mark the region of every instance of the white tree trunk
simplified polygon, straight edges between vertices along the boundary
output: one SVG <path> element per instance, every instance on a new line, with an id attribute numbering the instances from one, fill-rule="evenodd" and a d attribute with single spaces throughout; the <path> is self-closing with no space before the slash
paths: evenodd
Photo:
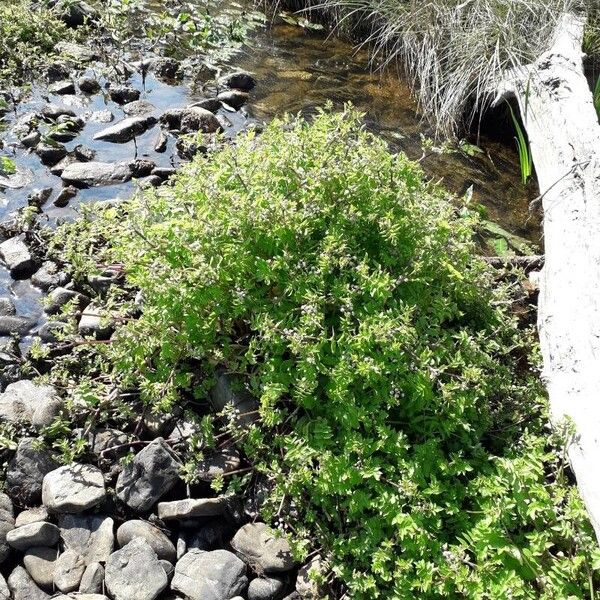
<path id="1" fill-rule="evenodd" d="M 511 82 L 505 82 L 503 93 L 513 92 L 517 98 L 529 139 L 543 203 L 545 254 L 545 263 L 540 279 L 538 326 L 544 366 L 543 376 L 548 388 L 553 424 L 560 428 L 566 415 L 573 423 L 576 432 L 568 448 L 569 458 L 598 539 L 600 539 L 600 156 L 600 127 L 582 65 L 583 18 L 568 14 L 563 17 L 557 31 L 553 48 Z"/>

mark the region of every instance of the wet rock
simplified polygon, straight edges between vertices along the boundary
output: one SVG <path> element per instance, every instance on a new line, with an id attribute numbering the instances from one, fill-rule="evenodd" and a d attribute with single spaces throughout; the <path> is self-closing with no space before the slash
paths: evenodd
<path id="1" fill-rule="evenodd" d="M 162 502 L 158 504 L 158 515 L 161 520 L 178 520 L 202 517 L 218 516 L 224 514 L 228 505 L 228 499 L 223 496 L 213 498 L 187 499 L 169 502 Z"/>
<path id="2" fill-rule="evenodd" d="M 60 191 L 58 195 L 53 202 L 54 206 L 61 208 L 67 206 L 70 200 L 76 196 L 79 190 L 73 186 L 66 186 Z"/>
<path id="3" fill-rule="evenodd" d="M 42 264 L 39 270 L 34 273 L 31 278 L 32 284 L 44 291 L 48 291 L 53 288 L 59 286 L 63 286 L 67 284 L 69 280 L 69 276 L 65 272 L 60 270 L 59 266 L 55 262 L 47 261 Z"/>
<path id="4" fill-rule="evenodd" d="M 106 110 L 94 111 L 86 115 L 87 121 L 91 123 L 109 123 L 113 121 L 114 117 L 113 113 L 109 109 L 104 109 Z"/>
<path id="5" fill-rule="evenodd" d="M 250 523 L 239 529 L 231 542 L 231 546 L 244 561 L 260 572 L 269 573 L 281 573 L 291 570 L 295 564 L 288 541 L 283 537 L 279 536 L 264 523 Z"/>
<path id="6" fill-rule="evenodd" d="M 28 196 L 28 204 L 32 206 L 42 207 L 52 194 L 53 188 L 49 187 L 38 189 L 33 190 Z"/>
<path id="7" fill-rule="evenodd" d="M 154 551 L 159 559 L 163 559 L 174 563 L 176 559 L 176 551 L 175 547 L 168 537 L 160 530 L 156 527 L 145 521 L 139 520 L 130 520 L 121 525 L 117 531 L 117 540 L 120 547 L 123 547 L 135 539 L 144 539 Z"/>
<path id="8" fill-rule="evenodd" d="M 82 557 L 71 550 L 67 550 L 60 555 L 55 564 L 54 580 L 54 584 L 62 593 L 67 593 L 78 589 L 83 575 L 85 571 L 86 566 Z"/>
<path id="9" fill-rule="evenodd" d="M 151 175 L 138 180 L 138 183 L 141 189 L 145 189 L 154 188 L 161 186 L 165 181 L 159 177 Z"/>
<path id="10" fill-rule="evenodd" d="M 62 80 L 64 81 L 59 81 L 50 85 L 48 89 L 49 93 L 58 95 L 73 94 L 75 93 L 75 86 L 73 82 L 69 80 Z"/>
<path id="11" fill-rule="evenodd" d="M 176 59 L 166 57 L 155 60 L 154 71 L 157 77 L 168 79 L 175 79 L 181 76 L 180 69 L 180 63 Z"/>
<path id="12" fill-rule="evenodd" d="M 97 562 L 105 563 L 113 551 L 114 545 L 114 522 L 112 518 L 99 515 L 79 515 L 68 514 L 59 516 L 58 523 L 65 548 L 69 549 L 82 556 L 87 566 Z"/>
<path id="13" fill-rule="evenodd" d="M 23 240 L 23 236 L 17 236 L 0 243 L 0 256 L 10 271 L 12 276 L 21 277 L 30 275 L 35 269 L 35 262 L 27 246 Z"/>
<path id="14" fill-rule="evenodd" d="M 70 75 L 70 69 L 65 62 L 59 60 L 55 60 L 45 67 L 45 72 L 47 79 L 51 82 L 55 82 L 67 79 Z"/>
<path id="15" fill-rule="evenodd" d="M 12 316 L 0 316 L 0 335 L 5 336 L 15 336 L 19 337 L 23 336 L 32 329 L 35 324 L 35 319 L 22 316 Z"/>
<path id="16" fill-rule="evenodd" d="M 181 464 L 162 438 L 157 438 L 137 454 L 131 463 L 127 464 L 118 478 L 116 488 L 117 497 L 134 510 L 141 512 L 147 511 L 155 504 L 158 499 L 172 489 L 179 479 L 179 471 Z"/>
<path id="17" fill-rule="evenodd" d="M 17 565 L 8 578 L 8 587 L 11 593 L 13 600 L 50 600 L 50 595 L 40 589 L 24 568 Z"/>
<path id="18" fill-rule="evenodd" d="M 209 457 L 199 462 L 197 473 L 200 480 L 211 482 L 215 479 L 240 468 L 241 462 L 239 452 L 233 448 L 228 448 Z"/>
<path id="19" fill-rule="evenodd" d="M 41 143 L 36 146 L 35 151 L 38 156 L 39 156 L 42 163 L 47 166 L 53 166 L 67 156 L 67 151 L 65 147 L 57 142 L 55 144 Z"/>
<path id="20" fill-rule="evenodd" d="M 52 103 L 51 103 L 44 106 L 41 110 L 41 114 L 46 120 L 55 121 L 60 117 L 64 115 L 74 118 L 77 116 L 74 111 L 68 107 Z"/>
<path id="21" fill-rule="evenodd" d="M 77 161 L 73 154 L 67 154 L 64 158 L 50 168 L 50 172 L 54 175 L 60 177 L 64 171 L 68 166 L 76 163 Z"/>
<path id="22" fill-rule="evenodd" d="M 80 144 L 73 148 L 73 153 L 77 160 L 81 162 L 89 162 L 93 160 L 96 155 L 95 151 Z"/>
<path id="23" fill-rule="evenodd" d="M 67 41 L 62 41 L 55 45 L 55 51 L 71 61 L 74 61 L 78 63 L 84 63 L 89 62 L 98 58 L 96 54 L 87 46 Z"/>
<path id="24" fill-rule="evenodd" d="M 154 151 L 158 153 L 163 153 L 166 151 L 168 143 L 168 137 L 162 129 L 158 134 L 156 140 L 155 139 Z"/>
<path id="25" fill-rule="evenodd" d="M 15 524 L 13 504 L 10 498 L 5 493 L 0 493 L 0 563 L 3 563 L 8 557 L 10 553 L 10 548 L 7 542 L 7 534 L 13 529 Z"/>
<path id="26" fill-rule="evenodd" d="M 221 101 L 215 98 L 208 98 L 199 101 L 192 104 L 191 107 L 199 107 L 209 111 L 215 113 L 222 107 Z"/>
<path id="27" fill-rule="evenodd" d="M 35 147 L 39 143 L 41 139 L 41 134 L 36 130 L 27 134 L 20 138 L 20 141 L 23 146 L 27 148 L 31 148 Z"/>
<path id="28" fill-rule="evenodd" d="M 133 174 L 136 178 L 149 176 L 153 172 L 156 167 L 156 163 L 154 161 L 147 159 L 137 159 L 129 164 Z"/>
<path id="29" fill-rule="evenodd" d="M 45 475 L 58 468 L 59 464 L 47 448 L 39 447 L 34 438 L 24 438 L 19 441 L 15 455 L 9 463 L 6 478 L 7 493 L 20 503 L 27 505 L 33 504 L 41 500 L 42 484 Z"/>
<path id="30" fill-rule="evenodd" d="M 42 427 L 49 426 L 61 410 L 63 403 L 56 393 L 55 388 L 47 385 L 38 385 L 28 380 L 22 380 L 7 386 L 5 392 L 0 395 L 0 419 L 14 423 L 29 423 L 36 427 Z"/>
<path id="31" fill-rule="evenodd" d="M 105 576 L 104 567 L 98 562 L 94 562 L 87 566 L 81 580 L 79 588 L 79 593 L 93 594 L 97 594 L 101 593 L 103 589 L 104 577 Z"/>
<path id="32" fill-rule="evenodd" d="M 47 511 L 44 506 L 39 506 L 34 508 L 28 509 L 21 512 L 17 517 L 15 521 L 15 526 L 18 527 L 32 523 L 44 521 L 48 520 L 49 515 Z"/>
<path id="33" fill-rule="evenodd" d="M 245 92 L 249 92 L 256 86 L 256 82 L 253 76 L 248 71 L 239 71 L 228 74 L 219 80 L 219 85 L 230 88 L 240 90 Z"/>
<path id="34" fill-rule="evenodd" d="M 95 140 L 117 143 L 124 143 L 130 141 L 136 137 L 141 135 L 156 124 L 156 118 L 152 116 L 145 116 L 143 117 L 129 117 L 118 122 L 110 127 L 99 132 L 94 135 Z"/>
<path id="35" fill-rule="evenodd" d="M 85 309 L 78 324 L 78 331 L 81 336 L 91 336 L 97 339 L 104 340 L 109 339 L 114 330 L 114 323 L 107 319 L 100 307 L 90 304 Z"/>
<path id="36" fill-rule="evenodd" d="M 96 78 L 89 76 L 83 76 L 79 78 L 78 83 L 79 89 L 84 93 L 92 95 L 98 93 L 101 89 L 100 85 Z"/>
<path id="37" fill-rule="evenodd" d="M 173 167 L 156 167 L 152 170 L 151 174 L 159 177 L 162 179 L 168 179 L 177 173 L 177 169 Z"/>
<path id="38" fill-rule="evenodd" d="M 173 590 L 182 594 L 190 600 L 227 600 L 246 591 L 248 583 L 245 564 L 233 554 L 225 550 L 217 550 L 210 552 L 205 552 L 198 550 L 191 550 L 177 562 L 171 586 Z"/>
<path id="39" fill-rule="evenodd" d="M 182 112 L 180 130 L 184 134 L 197 132 L 212 133 L 222 130 L 220 123 L 214 114 L 207 110 L 199 107 L 191 107 Z"/>
<path id="40" fill-rule="evenodd" d="M 221 92 L 217 97 L 221 102 L 228 105 L 237 110 L 243 106 L 247 101 L 249 96 L 248 93 L 236 90 L 230 90 L 232 91 Z"/>
<path id="41" fill-rule="evenodd" d="M 129 86 L 120 85 L 118 86 L 111 86 L 109 89 L 109 93 L 111 100 L 118 104 L 126 104 L 138 100 L 140 96 L 140 91 L 133 88 Z"/>
<path id="42" fill-rule="evenodd" d="M 69 27 L 76 28 L 93 21 L 98 18 L 98 12 L 84 0 L 49 0 L 49 6 L 55 9 L 61 20 Z"/>
<path id="43" fill-rule="evenodd" d="M 126 163 L 108 163 L 91 161 L 93 162 L 77 163 L 68 166 L 63 172 L 61 176 L 64 181 L 79 186 L 104 186 L 128 182 L 132 176 L 131 170 Z"/>
<path id="44" fill-rule="evenodd" d="M 46 547 L 31 547 L 25 553 L 23 559 L 24 566 L 30 576 L 37 585 L 45 589 L 52 590 L 53 585 L 56 561 L 58 557 L 58 552 L 56 548 Z"/>
<path id="45" fill-rule="evenodd" d="M 128 103 L 123 106 L 123 110 L 125 114 L 131 117 L 137 116 L 138 117 L 142 116 L 146 116 L 153 113 L 157 109 L 154 105 L 149 102 L 145 100 L 135 100 L 135 101 Z"/>
<path id="46" fill-rule="evenodd" d="M 92 465 L 72 463 L 74 464 L 63 466 L 49 473 L 44 477 L 42 489 L 42 501 L 44 505 L 50 512 L 59 513 L 78 513 L 93 507 L 103 501 L 106 495 L 102 473 L 98 468 Z"/>
<path id="47" fill-rule="evenodd" d="M 7 533 L 6 538 L 8 544 L 12 547 L 22 551 L 39 546 L 53 546 L 58 542 L 59 536 L 59 530 L 54 524 L 46 522 L 35 522 L 11 530 Z"/>
<path id="48" fill-rule="evenodd" d="M 0 300 L 0 317 L 7 316 L 14 316 L 16 313 L 16 308 L 12 300 L 6 297 L 2 297 Z"/>
<path id="49" fill-rule="evenodd" d="M 107 561 L 105 572 L 105 582 L 109 593 L 114 600 L 155 600 L 168 585 L 168 578 L 153 549 L 143 540 L 139 539 L 131 542 L 120 550 L 113 553 Z"/>
<path id="50" fill-rule="evenodd" d="M 74 302 L 78 308 L 83 308 L 89 304 L 90 298 L 74 290 L 63 287 L 57 287 L 50 292 L 45 309 L 46 314 L 57 314 L 68 302 Z"/>
<path id="51" fill-rule="evenodd" d="M 285 590 L 285 583 L 283 580 L 276 578 L 271 578 L 259 577 L 250 582 L 248 589 L 247 596 L 248 600 L 279 600 L 283 597 Z"/>

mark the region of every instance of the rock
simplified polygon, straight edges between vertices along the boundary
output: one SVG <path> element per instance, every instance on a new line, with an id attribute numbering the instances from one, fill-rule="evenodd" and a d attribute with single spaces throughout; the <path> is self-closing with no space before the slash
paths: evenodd
<path id="1" fill-rule="evenodd" d="M 35 320 L 29 317 L 17 316 L 9 316 L 0 316 L 0 336 L 16 336 L 21 337 L 31 330 L 35 324 Z"/>
<path id="2" fill-rule="evenodd" d="M 248 589 L 247 596 L 248 600 L 279 600 L 283 597 L 285 590 L 285 583 L 283 580 L 275 578 L 266 578 L 260 577 L 251 581 Z"/>
<path id="3" fill-rule="evenodd" d="M 181 124 L 180 128 L 181 132 L 185 134 L 199 131 L 205 133 L 213 133 L 221 130 L 221 124 L 214 114 L 207 110 L 199 107 L 190 107 L 183 112 L 181 119 Z"/>
<path id="4" fill-rule="evenodd" d="M 221 547 L 229 540 L 231 536 L 230 527 L 222 521 L 218 519 L 211 519 L 208 523 L 192 530 L 186 537 L 186 547 L 188 550 L 194 548 L 206 551 Z"/>
<path id="5" fill-rule="evenodd" d="M 111 86 L 109 89 L 109 93 L 111 100 L 118 104 L 127 104 L 134 101 L 138 100 L 140 96 L 140 91 L 133 88 L 129 86 Z"/>
<path id="6" fill-rule="evenodd" d="M 176 559 L 176 551 L 175 547 L 168 537 L 160 530 L 156 527 L 145 521 L 139 520 L 130 520 L 121 525 L 117 531 L 117 540 L 120 547 L 124 547 L 134 539 L 144 539 L 154 551 L 159 559 L 163 559 L 174 563 Z"/>
<path id="7" fill-rule="evenodd" d="M 71 94 L 75 94 L 75 86 L 73 82 L 69 80 L 62 80 L 64 81 L 59 81 L 50 85 L 48 89 L 49 93 L 59 95 Z"/>
<path id="8" fill-rule="evenodd" d="M 93 507 L 103 501 L 106 495 L 103 476 L 101 471 L 93 465 L 74 463 L 70 465 L 65 465 L 47 474 L 44 478 L 42 488 L 42 501 L 44 505 L 50 512 L 59 513 L 78 513 Z"/>
<path id="9" fill-rule="evenodd" d="M 34 508 L 28 509 L 21 512 L 17 517 L 15 521 L 15 527 L 18 527 L 32 523 L 45 521 L 48 520 L 48 513 L 44 506 L 40 506 Z"/>
<path id="10" fill-rule="evenodd" d="M 160 177 L 152 175 L 138 179 L 138 184 L 141 189 L 145 189 L 154 188 L 161 186 L 164 182 Z"/>
<path id="11" fill-rule="evenodd" d="M 156 163 L 154 161 L 147 159 L 137 159 L 129 164 L 132 171 L 134 177 L 138 178 L 147 176 L 151 174 L 156 167 Z"/>
<path id="12" fill-rule="evenodd" d="M 226 373 L 222 372 L 216 374 L 216 382 L 209 394 L 209 399 L 215 412 L 220 413 L 227 407 L 232 408 L 237 414 L 245 416 L 236 418 L 239 425 L 250 424 L 258 419 L 258 402 L 245 388 L 243 382 L 233 377 Z"/>
<path id="13" fill-rule="evenodd" d="M 95 94 L 99 92 L 101 88 L 100 84 L 94 77 L 88 76 L 83 76 L 79 78 L 78 83 L 79 88 L 83 93 L 90 94 Z"/>
<path id="14" fill-rule="evenodd" d="M 141 512 L 151 509 L 158 499 L 172 489 L 179 479 L 179 471 L 181 464 L 162 438 L 157 438 L 138 453 L 132 461 L 126 465 L 117 480 L 116 489 L 117 497 L 132 509 Z"/>
<path id="15" fill-rule="evenodd" d="M 95 140 L 118 143 L 125 143 L 144 133 L 156 124 L 156 118 L 152 116 L 148 116 L 138 117 L 128 117 L 105 129 L 97 133 L 93 136 Z"/>
<path id="16" fill-rule="evenodd" d="M 218 516 L 224 514 L 228 505 L 228 500 L 224 495 L 216 498 L 188 499 L 169 502 L 162 502 L 158 504 L 158 515 L 161 520 L 178 520 L 201 517 Z"/>
<path id="17" fill-rule="evenodd" d="M 6 478 L 6 488 L 9 495 L 21 504 L 30 505 L 40 501 L 44 476 L 51 471 L 58 468 L 59 464 L 53 457 L 50 451 L 46 448 L 39 446 L 33 438 L 22 438 L 19 443 L 15 455 L 9 463 Z"/>
<path id="18" fill-rule="evenodd" d="M 199 107 L 209 111 L 215 113 L 222 107 L 221 101 L 215 98 L 207 98 L 194 103 L 190 106 L 195 107 Z"/>
<path id="19" fill-rule="evenodd" d="M 92 162 L 76 163 L 70 165 L 62 172 L 61 177 L 65 182 L 80 186 L 104 186 L 128 182 L 132 176 L 129 166 L 125 163 L 109 163 L 93 161 Z"/>
<path id="20" fill-rule="evenodd" d="M 35 263 L 27 246 L 24 242 L 22 236 L 17 236 L 0 243 L 0 256 L 10 271 L 13 277 L 22 277 L 30 275 L 35 269 Z"/>
<path id="21" fill-rule="evenodd" d="M 47 261 L 42 264 L 39 270 L 34 273 L 31 278 L 31 283 L 44 291 L 48 291 L 53 288 L 59 286 L 63 286 L 67 284 L 69 280 L 69 276 L 64 271 L 60 271 L 59 267 L 55 262 Z"/>
<path id="22" fill-rule="evenodd" d="M 218 94 L 217 99 L 223 103 L 228 105 L 237 110 L 243 106 L 247 102 L 248 98 L 248 93 L 236 90 L 232 90 Z"/>
<path id="23" fill-rule="evenodd" d="M 73 153 L 76 159 L 81 162 L 91 162 L 95 158 L 96 152 L 92 149 L 86 147 L 80 144 L 73 148 Z"/>
<path id="24" fill-rule="evenodd" d="M 57 142 L 52 144 L 41 142 L 36 146 L 35 151 L 38 156 L 39 156 L 42 163 L 47 166 L 54 166 L 67 156 L 67 151 L 65 147 Z"/>
<path id="25" fill-rule="evenodd" d="M 154 151 L 158 153 L 162 153 L 166 151 L 168 143 L 168 136 L 163 132 L 165 131 L 160 130 L 156 139 L 154 147 Z"/>
<path id="26" fill-rule="evenodd" d="M 168 578 L 155 553 L 149 545 L 143 540 L 134 540 L 120 550 L 113 553 L 107 561 L 105 572 L 105 581 L 108 592 L 114 600 L 154 600 L 168 586 Z"/>
<path id="27" fill-rule="evenodd" d="M 82 294 L 71 289 L 63 287 L 58 287 L 50 292 L 46 306 L 45 312 L 49 314 L 55 314 L 60 312 L 61 308 L 70 302 L 74 301 L 77 307 L 84 308 L 89 302 L 89 298 Z"/>
<path id="28" fill-rule="evenodd" d="M 323 565 L 321 557 L 317 555 L 306 564 L 299 569 L 296 581 L 296 591 L 302 599 L 311 600 L 318 600 L 324 597 L 325 594 L 319 583 L 312 578 L 311 574 L 315 575 L 322 574 Z"/>
<path id="29" fill-rule="evenodd" d="M 98 562 L 94 562 L 87 566 L 81 580 L 79 588 L 79 593 L 92 594 L 98 594 L 102 592 L 104 580 L 104 567 Z"/>
<path id="30" fill-rule="evenodd" d="M 181 593 L 190 600 L 228 600 L 234 596 L 241 594 L 246 590 L 248 583 L 245 564 L 232 553 L 225 550 L 216 550 L 209 553 L 194 549 L 187 553 L 177 562 L 171 586 L 173 590 Z"/>
<path id="31" fill-rule="evenodd" d="M 53 546 L 58 542 L 59 536 L 59 529 L 53 524 L 46 522 L 34 522 L 9 531 L 6 536 L 7 543 L 12 547 L 23 551 L 35 546 Z"/>
<path id="32" fill-rule="evenodd" d="M 239 469 L 241 464 L 239 452 L 234 448 L 228 448 L 207 458 L 199 461 L 197 472 L 199 479 L 205 481 L 211 481 L 226 474 Z"/>
<path id="33" fill-rule="evenodd" d="M 60 177 L 65 169 L 70 165 L 75 164 L 77 161 L 73 154 L 68 154 L 57 163 L 54 166 L 50 167 L 50 172 L 54 175 Z"/>
<path id="34" fill-rule="evenodd" d="M 53 585 L 56 561 L 58 557 L 58 551 L 56 548 L 44 547 L 31 547 L 25 553 L 23 559 L 24 566 L 30 576 L 38 586 L 45 589 L 52 590 Z"/>
<path id="35" fill-rule="evenodd" d="M 54 581 L 55 586 L 63 593 L 67 593 L 78 589 L 83 575 L 86 568 L 83 557 L 70 550 L 67 550 L 60 555 L 55 564 Z"/>
<path id="36" fill-rule="evenodd" d="M 60 41 L 54 48 L 56 52 L 67 58 L 75 61 L 79 63 L 91 62 L 97 58 L 96 54 L 87 46 L 65 41 Z"/>
<path id="37" fill-rule="evenodd" d="M 65 63 L 59 59 L 52 62 L 45 67 L 45 75 L 49 82 L 55 82 L 66 79 L 71 75 L 70 69 Z"/>
<path id="38" fill-rule="evenodd" d="M 7 542 L 7 534 L 13 529 L 15 524 L 13 506 L 12 502 L 6 494 L 0 492 L 0 563 L 4 562 L 10 554 L 10 548 Z"/>
<path id="39" fill-rule="evenodd" d="M 0 575 L 0 600 L 10 600 L 10 591 L 8 587 L 7 583 L 3 575 L 1 573 Z"/>
<path id="40" fill-rule="evenodd" d="M 180 63 L 175 59 L 166 57 L 162 58 L 162 57 L 155 61 L 154 67 L 154 71 L 157 77 L 161 78 L 170 79 L 176 79 L 181 75 L 180 70 Z"/>
<path id="41" fill-rule="evenodd" d="M 38 130 L 34 130 L 20 138 L 21 144 L 26 148 L 33 148 L 38 145 L 41 140 L 41 135 Z"/>
<path id="42" fill-rule="evenodd" d="M 38 189 L 33 190 L 28 196 L 28 204 L 31 206 L 42 207 L 52 194 L 53 188 L 49 187 Z"/>
<path id="43" fill-rule="evenodd" d="M 5 392 L 0 395 L 0 419 L 14 423 L 29 423 L 36 427 L 48 427 L 59 413 L 63 403 L 56 393 L 55 388 L 47 385 L 38 385 L 28 380 L 22 380 L 7 386 Z"/>
<path id="44" fill-rule="evenodd" d="M 50 600 L 50 595 L 40 589 L 24 568 L 17 565 L 8 578 L 8 587 L 12 595 L 13 600 Z"/>
<path id="45" fill-rule="evenodd" d="M 90 113 L 86 113 L 87 121 L 91 123 L 109 123 L 113 121 L 114 117 L 113 113 L 110 110 L 106 109 L 104 110 L 94 111 Z"/>
<path id="46" fill-rule="evenodd" d="M 177 421 L 177 422 L 173 430 L 169 435 L 169 439 L 176 442 L 184 442 L 193 438 L 195 438 L 196 446 L 202 446 L 204 442 L 201 427 L 199 423 L 191 419 L 185 418 Z"/>
<path id="47" fill-rule="evenodd" d="M 114 330 L 114 323 L 110 320 L 107 322 L 106 318 L 101 308 L 90 303 L 85 309 L 78 324 L 78 331 L 81 336 L 91 336 L 97 339 L 105 340 L 109 339 Z"/>
<path id="48" fill-rule="evenodd" d="M 0 316 L 14 316 L 16 313 L 16 308 L 12 300 L 6 297 L 2 297 L 0 300 Z"/>
<path id="49" fill-rule="evenodd" d="M 255 87 L 256 83 L 254 77 L 249 72 L 243 71 L 238 71 L 229 74 L 223 77 L 219 81 L 219 85 L 247 92 L 251 91 Z"/>
<path id="50" fill-rule="evenodd" d="M 116 429 L 107 428 L 90 431 L 88 435 L 88 442 L 90 451 L 99 457 L 118 458 L 123 456 L 128 453 L 129 448 L 124 446 L 130 440 L 130 436 L 123 432 Z M 109 449 L 119 447 L 114 450 Z"/>
<path id="51" fill-rule="evenodd" d="M 155 112 L 157 108 L 152 104 L 145 100 L 135 100 L 135 101 L 128 103 L 123 106 L 123 112 L 127 115 L 131 117 L 137 116 L 135 117 L 147 116 Z"/>
<path id="52" fill-rule="evenodd" d="M 59 515 L 58 522 L 65 549 L 69 549 L 82 556 L 87 566 L 97 562 L 106 562 L 113 551 L 114 545 L 114 535 L 113 531 L 114 523 L 112 518 L 99 515 L 68 515 Z"/>
<path id="53" fill-rule="evenodd" d="M 288 541 L 283 537 L 277 537 L 274 531 L 269 528 L 266 524 L 257 522 L 245 525 L 239 530 L 231 541 L 231 545 L 238 555 L 242 557 L 245 562 L 260 572 L 269 573 L 281 573 L 291 570 L 295 564 Z"/>
<path id="54" fill-rule="evenodd" d="M 77 117 L 74 111 L 67 107 L 51 103 L 46 105 L 41 109 L 41 113 L 43 117 L 47 120 L 55 121 L 61 116 L 66 115 L 70 117 Z"/>
<path id="55" fill-rule="evenodd" d="M 65 332 L 67 329 L 67 324 L 62 321 L 47 321 L 37 330 L 36 335 L 44 342 L 50 343 L 54 343 L 58 341 L 61 333 Z"/>
<path id="56" fill-rule="evenodd" d="M 77 188 L 73 186 L 66 186 L 60 191 L 58 195 L 53 202 L 54 206 L 60 207 L 61 208 L 67 206 L 70 200 L 76 196 L 78 192 Z"/>
<path id="57" fill-rule="evenodd" d="M 55 9 L 61 20 L 69 27 L 76 28 L 93 21 L 99 17 L 97 10 L 83 0 L 49 0 L 49 6 Z"/>

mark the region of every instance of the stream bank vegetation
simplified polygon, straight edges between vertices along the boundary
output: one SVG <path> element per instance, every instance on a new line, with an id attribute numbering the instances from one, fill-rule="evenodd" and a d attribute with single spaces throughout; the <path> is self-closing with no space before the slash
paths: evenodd
<path id="1" fill-rule="evenodd" d="M 310 122 L 288 117 L 273 121 L 260 135 L 250 132 L 210 156 L 198 155 L 168 185 L 114 205 L 97 205 L 87 217 L 59 229 L 53 240 L 53 255 L 68 265 L 79 289 L 93 295 L 89 282 L 110 268 L 125 276 L 101 301 L 108 319 L 119 325 L 108 343 L 75 344 L 69 354 L 54 355 L 48 378 L 70 395 L 71 416 L 45 433 L 70 461 L 85 451 L 84 445 L 71 445 L 68 432 L 72 427 L 129 422 L 141 411 L 191 410 L 202 422 L 205 446 L 237 444 L 247 458 L 248 469 L 214 482 L 219 493 L 261 492 L 263 517 L 289 534 L 298 557 L 321 556 L 320 598 L 380 598 L 543 598 L 548 600 L 593 598 L 599 587 L 600 553 L 563 453 L 569 427 L 549 433 L 546 401 L 538 374 L 538 356 L 533 329 L 511 309 L 522 290 L 514 282 L 498 281 L 497 274 L 477 255 L 475 214 L 425 178 L 419 167 L 363 129 L 360 116 L 350 106 L 343 112 L 322 111 Z M 224 430 L 210 413 L 206 395 L 219 368 L 237 377 L 259 402 L 258 417 L 251 423 L 232 414 Z M 194 473 L 194 452 L 189 449 L 187 472 Z"/>

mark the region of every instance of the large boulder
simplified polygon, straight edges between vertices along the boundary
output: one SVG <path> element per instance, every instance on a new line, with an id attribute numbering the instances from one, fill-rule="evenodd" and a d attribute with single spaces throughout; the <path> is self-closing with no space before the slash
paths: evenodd
<path id="1" fill-rule="evenodd" d="M 177 562 L 171 586 L 173 590 L 182 594 L 190 600 L 228 600 L 233 597 L 244 593 L 248 585 L 248 580 L 246 574 L 246 564 L 230 552 L 225 550 L 217 550 L 209 552 L 194 549 L 187 553 Z"/>
<path id="2" fill-rule="evenodd" d="M 121 525 L 117 531 L 117 540 L 120 547 L 124 547 L 135 539 L 142 539 L 146 541 L 155 552 L 158 558 L 166 560 L 170 562 L 175 562 L 176 558 L 176 551 L 175 547 L 169 538 L 159 529 L 146 521 L 138 520 L 130 520 Z"/>
<path id="3" fill-rule="evenodd" d="M 82 556 L 86 565 L 90 565 L 99 562 L 106 562 L 113 551 L 114 545 L 114 522 L 112 518 L 99 515 L 86 515 L 67 514 L 59 516 L 58 521 L 61 536 L 66 550 L 71 550 Z"/>
<path id="4" fill-rule="evenodd" d="M 284 537 L 278 535 L 264 523 L 257 522 L 244 525 L 236 534 L 230 543 L 232 547 L 243 560 L 258 572 L 267 573 L 281 573 L 291 570 L 295 564 L 289 543 Z"/>
<path id="5" fill-rule="evenodd" d="M 68 165 L 62 172 L 61 177 L 65 182 L 81 187 L 86 187 L 105 186 L 124 183 L 130 180 L 132 176 L 132 171 L 127 163 L 111 163 L 92 161 L 90 162 L 79 162 Z"/>
<path id="6" fill-rule="evenodd" d="M 16 453 L 9 463 L 6 478 L 6 491 L 14 499 L 25 505 L 31 505 L 41 500 L 42 484 L 45 475 L 59 466 L 58 462 L 54 459 L 51 453 L 47 448 L 39 447 L 33 438 L 24 438 L 19 441 Z"/>
<path id="7" fill-rule="evenodd" d="M 46 385 L 38 385 L 28 380 L 22 380 L 7 386 L 5 392 L 0 395 L 0 419 L 13 423 L 26 423 L 38 427 L 49 426 L 59 413 L 63 403 L 58 396 L 54 387 Z"/>
<path id="8" fill-rule="evenodd" d="M 50 512 L 59 513 L 80 513 L 98 504 L 105 499 L 106 493 L 102 472 L 94 465 L 73 463 L 69 465 L 65 465 L 47 474 L 44 478 L 42 488 L 42 501 L 44 505 Z"/>
<path id="9" fill-rule="evenodd" d="M 138 453 L 132 461 L 126 465 L 118 478 L 116 486 L 117 497 L 135 511 L 142 512 L 150 510 L 160 497 L 172 489 L 179 480 L 179 471 L 182 465 L 162 438 L 157 438 Z"/>
<path id="10" fill-rule="evenodd" d="M 131 542 L 121 549 L 113 553 L 109 558 L 106 564 L 105 575 L 105 581 L 108 592 L 114 600 L 155 600 L 168 585 L 168 578 L 154 551 L 145 540 L 138 539 Z"/>

